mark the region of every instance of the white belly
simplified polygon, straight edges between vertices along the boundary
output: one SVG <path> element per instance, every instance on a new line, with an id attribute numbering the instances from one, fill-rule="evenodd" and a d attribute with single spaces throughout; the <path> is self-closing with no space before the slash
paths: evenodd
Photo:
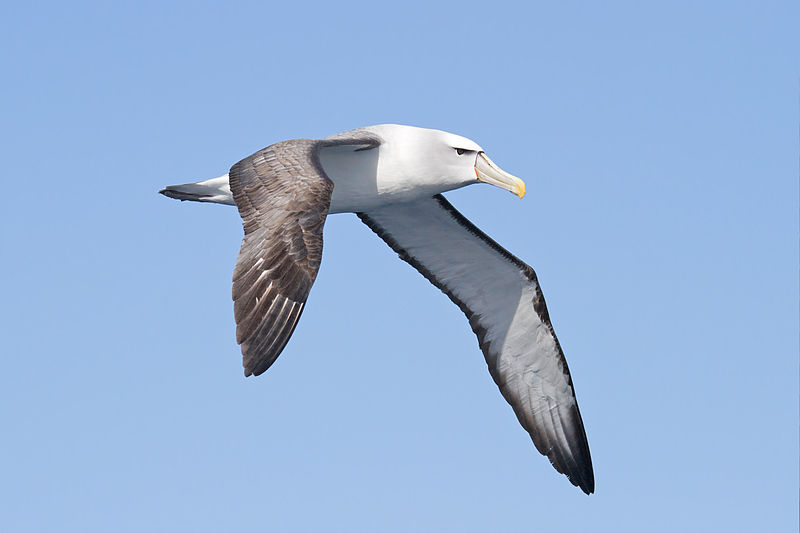
<path id="1" fill-rule="evenodd" d="M 323 148 L 320 153 L 320 160 L 326 174 L 334 184 L 334 188 L 329 213 L 356 212 L 367 212 L 383 205 L 413 201 L 423 197 L 429 197 L 443 191 L 443 187 L 432 184 L 429 186 L 419 180 L 419 176 L 397 178 L 403 173 L 397 168 L 380 167 L 379 148 L 355 152 L 351 146 Z"/>

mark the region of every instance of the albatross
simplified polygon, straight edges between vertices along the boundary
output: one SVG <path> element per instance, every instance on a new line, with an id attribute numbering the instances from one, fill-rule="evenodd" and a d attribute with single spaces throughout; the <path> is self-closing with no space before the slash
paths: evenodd
<path id="1" fill-rule="evenodd" d="M 272 365 L 286 345 L 296 327 L 321 263 L 324 224 L 328 214 L 355 213 L 365 224 L 463 311 L 479 341 L 489 372 L 539 452 L 549 458 L 554 468 L 587 494 L 594 492 L 594 477 L 589 448 L 567 363 L 557 339 L 535 271 L 477 228 L 445 199 L 442 193 L 482 181 L 524 197 L 525 182 L 500 169 L 473 140 L 443 131 L 385 123 L 348 131 L 319 140 L 299 139 L 275 143 L 237 162 L 226 175 L 209 180 L 166 187 L 159 192 L 173 199 L 236 205 L 243 222 L 244 236 L 233 275 L 233 295 L 237 342 L 241 348 L 245 376 L 260 375 Z"/>

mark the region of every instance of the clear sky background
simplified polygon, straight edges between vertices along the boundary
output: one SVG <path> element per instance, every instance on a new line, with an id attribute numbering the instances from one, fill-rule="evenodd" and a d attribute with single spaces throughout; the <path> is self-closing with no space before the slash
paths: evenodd
<path id="1" fill-rule="evenodd" d="M 184 2 L 5 2 L 0 10 L 3 193 L 0 391 L 0 528 L 4 531 L 456 531 L 797 531 L 798 522 L 798 131 L 800 12 L 797 2 L 506 3 L 434 2 Z M 536 269 L 573 375 L 594 462 L 598 492 L 587 498 L 539 455 L 490 378 L 475 338 L 460 311 L 350 214 L 328 218 L 322 269 L 299 327 L 277 363 L 262 377 L 244 379 L 234 335 L 230 279 L 243 230 L 235 208 L 176 202 L 156 194 L 163 185 L 216 177 L 240 159 L 272 143 L 389 121 L 442 129 L 473 138 L 503 168 L 527 180 L 525 200 L 486 185 L 448 193 L 448 198 L 480 227 Z"/>

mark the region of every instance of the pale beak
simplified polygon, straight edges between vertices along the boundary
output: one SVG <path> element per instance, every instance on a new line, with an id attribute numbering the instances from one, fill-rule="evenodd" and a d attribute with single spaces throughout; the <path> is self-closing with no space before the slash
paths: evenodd
<path id="1" fill-rule="evenodd" d="M 487 183 L 507 190 L 517 195 L 521 198 L 525 195 L 526 191 L 525 183 L 519 178 L 507 173 L 501 169 L 483 152 L 479 152 L 475 164 L 475 171 L 479 181 Z"/>

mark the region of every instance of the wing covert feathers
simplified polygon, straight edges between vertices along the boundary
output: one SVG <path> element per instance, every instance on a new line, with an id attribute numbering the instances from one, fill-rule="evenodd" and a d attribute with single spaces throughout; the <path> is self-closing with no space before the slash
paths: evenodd
<path id="1" fill-rule="evenodd" d="M 245 375 L 259 375 L 269 368 L 283 349 L 295 329 L 321 262 L 324 224 L 329 208 L 333 185 L 323 172 L 318 159 L 318 142 L 309 140 L 295 140 L 274 144 L 234 164 L 229 173 L 231 190 L 243 221 L 244 235 L 233 276 L 233 295 L 237 342 L 241 345 Z"/>

